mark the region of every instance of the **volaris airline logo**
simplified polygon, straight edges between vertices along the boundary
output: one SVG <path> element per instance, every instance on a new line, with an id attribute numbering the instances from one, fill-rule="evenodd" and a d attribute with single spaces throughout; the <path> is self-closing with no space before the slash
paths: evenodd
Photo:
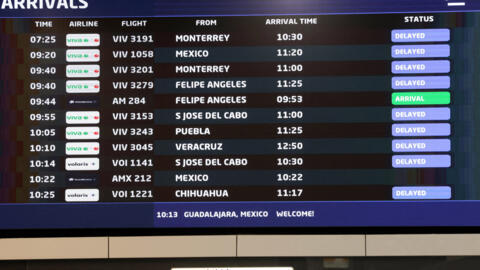
<path id="1" fill-rule="evenodd" d="M 88 8 L 88 2 L 85 0 L 2 0 L 1 9 L 84 9 Z"/>

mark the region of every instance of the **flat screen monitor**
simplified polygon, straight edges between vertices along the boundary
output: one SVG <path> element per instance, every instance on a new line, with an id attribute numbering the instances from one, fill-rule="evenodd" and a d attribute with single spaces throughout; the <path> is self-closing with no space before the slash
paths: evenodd
<path id="1" fill-rule="evenodd" d="M 480 28 L 480 2 L 471 0 L 463 2 L 439 0 L 283 0 L 279 1 L 191 0 L 1 0 L 0 12 L 0 230 L 103 230 L 126 229 L 134 233 L 146 229 L 161 233 L 169 229 L 229 231 L 282 228 L 291 233 L 308 228 L 320 231 L 326 228 L 439 228 L 480 226 Z"/>

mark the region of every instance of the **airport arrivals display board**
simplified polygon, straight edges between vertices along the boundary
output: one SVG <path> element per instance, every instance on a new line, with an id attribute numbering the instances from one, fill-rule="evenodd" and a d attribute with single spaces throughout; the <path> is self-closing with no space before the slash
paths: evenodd
<path id="1" fill-rule="evenodd" d="M 0 229 L 55 229 L 216 228 L 435 227 L 480 226 L 480 130 L 480 3 L 476 1 L 459 2 L 439 0 L 284 0 L 280 1 L 188 0 L 1 0 L 0 12 Z"/>

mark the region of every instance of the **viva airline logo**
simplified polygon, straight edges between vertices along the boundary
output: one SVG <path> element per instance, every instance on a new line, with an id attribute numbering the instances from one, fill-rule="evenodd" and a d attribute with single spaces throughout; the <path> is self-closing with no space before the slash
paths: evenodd
<path id="1" fill-rule="evenodd" d="M 100 75 L 100 66 L 98 65 L 67 65 L 66 70 L 66 76 L 69 78 L 98 78 Z"/>
<path id="2" fill-rule="evenodd" d="M 66 112 L 66 123 L 69 124 L 96 124 L 100 123 L 100 113 L 97 111 L 70 111 Z"/>
<path id="3" fill-rule="evenodd" d="M 69 62 L 99 62 L 100 60 L 100 51 L 97 49 L 80 50 L 78 49 L 71 49 L 66 51 L 66 61 Z"/>
<path id="4" fill-rule="evenodd" d="M 66 45 L 69 47 L 98 47 L 100 44 L 100 35 L 98 34 L 68 34 L 66 38 Z"/>
<path id="5" fill-rule="evenodd" d="M 69 93 L 99 93 L 100 91 L 100 82 L 97 80 L 80 80 L 78 81 L 70 80 L 66 82 L 66 92 Z"/>
<path id="6" fill-rule="evenodd" d="M 95 140 L 100 138 L 100 128 L 98 127 L 67 127 L 66 130 L 66 139 L 71 140 Z"/>
<path id="7" fill-rule="evenodd" d="M 68 155 L 98 155 L 100 152 L 100 146 L 98 142 L 70 142 L 68 143 L 67 143 L 65 148 L 67 156 Z"/>

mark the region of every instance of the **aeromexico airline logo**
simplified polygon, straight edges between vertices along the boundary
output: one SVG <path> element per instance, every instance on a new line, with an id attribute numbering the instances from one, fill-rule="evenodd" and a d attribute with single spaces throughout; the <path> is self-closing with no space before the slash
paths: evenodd
<path id="1" fill-rule="evenodd" d="M 88 8 L 88 2 L 85 0 L 2 0 L 1 9 L 12 9 L 10 10 L 17 9 L 84 9 Z"/>

